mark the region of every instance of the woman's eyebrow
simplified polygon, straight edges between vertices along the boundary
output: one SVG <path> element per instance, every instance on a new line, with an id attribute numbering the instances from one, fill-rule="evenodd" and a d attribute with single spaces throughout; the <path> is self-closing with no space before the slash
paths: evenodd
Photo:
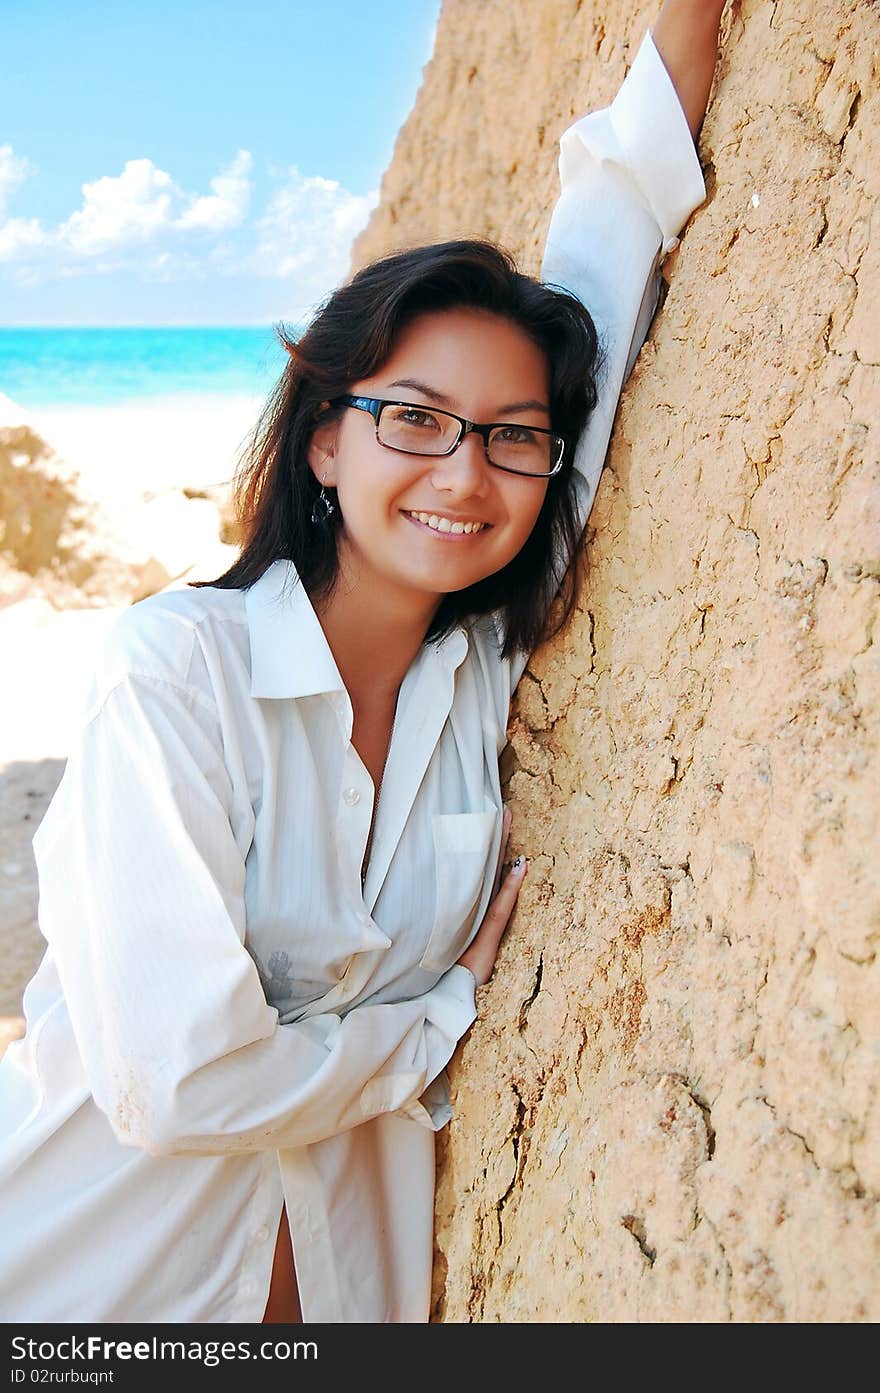
<path id="1" fill-rule="evenodd" d="M 448 409 L 453 410 L 455 404 L 447 395 L 416 379 L 408 378 L 396 380 L 388 386 L 411 388 Z M 546 403 L 533 399 L 525 399 L 520 401 L 509 403 L 497 409 L 499 418 L 505 414 L 519 411 L 536 410 L 549 414 L 549 407 Z"/>

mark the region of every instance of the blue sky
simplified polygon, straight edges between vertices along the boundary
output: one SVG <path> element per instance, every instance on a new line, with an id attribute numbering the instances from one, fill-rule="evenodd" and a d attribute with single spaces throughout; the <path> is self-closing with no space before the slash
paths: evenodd
<path id="1" fill-rule="evenodd" d="M 430 52 L 441 0 L 139 0 L 28 0 L 28 4 L 0 1 L 3 52 L 0 91 L 0 324 L 257 323 L 299 319 L 346 274 L 350 243 L 369 216 L 400 125 L 410 111 Z"/>

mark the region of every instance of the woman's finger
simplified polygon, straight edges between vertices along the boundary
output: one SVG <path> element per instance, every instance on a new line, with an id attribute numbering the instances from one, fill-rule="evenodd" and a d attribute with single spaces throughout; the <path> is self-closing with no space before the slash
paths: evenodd
<path id="1" fill-rule="evenodd" d="M 496 929 L 506 924 L 511 914 L 524 878 L 527 866 L 526 858 L 521 855 L 515 861 L 501 883 L 499 889 L 487 908 L 483 923 L 489 922 Z"/>
<path id="2" fill-rule="evenodd" d="M 520 856 L 511 868 L 488 907 L 476 936 L 458 961 L 472 971 L 478 984 L 486 984 L 494 969 L 495 959 L 524 878 L 526 863 L 524 856 Z"/>

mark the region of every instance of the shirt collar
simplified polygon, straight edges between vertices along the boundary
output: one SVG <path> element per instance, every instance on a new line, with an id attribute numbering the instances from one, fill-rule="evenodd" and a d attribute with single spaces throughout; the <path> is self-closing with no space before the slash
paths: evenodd
<path id="1" fill-rule="evenodd" d="M 292 561 L 280 558 L 270 565 L 260 578 L 243 593 L 250 640 L 251 666 L 251 694 L 258 698 L 300 697 L 346 689 L 320 622 Z M 438 643 L 425 643 L 415 661 L 436 662 L 451 671 L 458 667 L 468 651 L 469 642 L 466 627 L 460 623 Z"/>

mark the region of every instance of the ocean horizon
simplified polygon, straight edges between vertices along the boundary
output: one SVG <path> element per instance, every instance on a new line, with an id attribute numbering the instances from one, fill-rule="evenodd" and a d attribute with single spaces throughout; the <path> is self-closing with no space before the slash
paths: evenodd
<path id="1" fill-rule="evenodd" d="M 115 407 L 164 401 L 172 398 L 217 396 L 259 398 L 268 394 L 284 367 L 285 356 L 273 326 L 126 326 L 106 327 L 40 326 L 0 327 L 0 392 L 28 411 L 62 407 Z M 297 326 L 285 325 L 289 333 Z"/>

